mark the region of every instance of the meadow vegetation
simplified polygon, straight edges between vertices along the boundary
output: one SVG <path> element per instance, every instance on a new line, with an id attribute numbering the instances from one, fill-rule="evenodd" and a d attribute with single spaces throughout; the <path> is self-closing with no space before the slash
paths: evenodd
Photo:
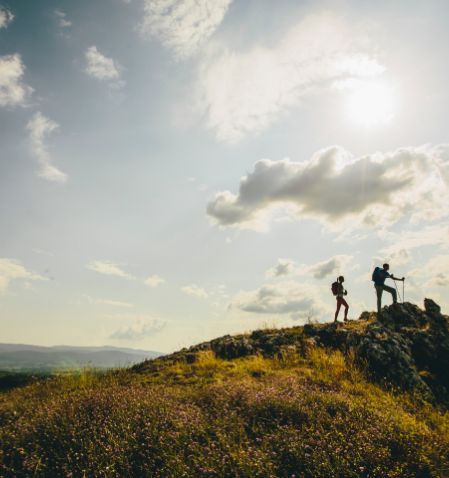
<path id="1" fill-rule="evenodd" d="M 198 353 L 195 361 L 157 362 L 143 373 L 130 370 L 118 370 L 107 373 L 88 370 L 28 385 L 0 395 L 0 475 L 6 477 L 151 477 L 328 478 L 333 477 L 424 478 L 449 476 L 449 412 L 416 396 L 370 383 L 351 355 L 313 347 L 306 355 L 288 349 L 272 358 L 256 355 L 230 360 L 219 359 L 211 350 Z"/>

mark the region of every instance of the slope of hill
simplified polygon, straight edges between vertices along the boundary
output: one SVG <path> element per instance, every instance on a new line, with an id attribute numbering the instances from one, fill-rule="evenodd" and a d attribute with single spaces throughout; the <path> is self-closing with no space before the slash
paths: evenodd
<path id="1" fill-rule="evenodd" d="M 378 321 L 373 314 L 363 313 L 361 320 L 339 325 L 315 324 L 280 330 L 259 330 L 247 335 L 224 337 L 137 365 L 130 369 L 97 375 L 88 371 L 41 382 L 0 395 L 0 476 L 11 476 L 203 477 L 310 478 L 447 478 L 449 474 L 449 418 L 447 394 L 449 320 L 432 301 L 426 300 L 424 312 L 410 303 L 386 308 Z"/>
<path id="2" fill-rule="evenodd" d="M 398 303 L 384 308 L 381 318 L 377 319 L 377 314 L 364 312 L 358 320 L 345 323 L 308 324 L 287 329 L 257 330 L 250 334 L 234 336 L 226 336 L 185 349 L 154 361 L 146 361 L 133 367 L 134 371 L 152 373 L 171 364 L 181 361 L 193 363 L 200 352 L 211 351 L 217 357 L 228 360 L 258 354 L 266 357 L 275 356 L 282 358 L 285 354 L 298 353 L 304 357 L 309 349 L 317 346 L 352 354 L 358 366 L 363 368 L 371 380 L 397 387 L 403 390 L 418 392 L 430 400 L 436 400 L 449 405 L 449 318 L 441 313 L 440 307 L 431 299 L 424 299 L 424 310 L 411 303 Z"/>
<path id="3" fill-rule="evenodd" d="M 150 351 L 138 350 L 108 346 L 97 347 L 56 346 L 50 347 L 20 344 L 0 344 L 0 370 L 9 371 L 48 372 L 65 369 L 66 370 L 88 366 L 99 368 L 109 368 L 132 365 L 146 359 L 151 359 L 160 356 L 161 353 Z"/>

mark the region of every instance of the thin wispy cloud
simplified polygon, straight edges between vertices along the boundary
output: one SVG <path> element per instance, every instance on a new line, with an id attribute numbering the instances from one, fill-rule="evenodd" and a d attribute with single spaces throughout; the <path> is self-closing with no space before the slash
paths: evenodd
<path id="1" fill-rule="evenodd" d="M 190 57 L 208 40 L 221 23 L 230 5 L 233 0 L 144 0 L 144 16 L 140 25 L 141 33 L 158 39 L 163 45 L 172 51 L 176 58 L 183 59 Z"/>
<path id="2" fill-rule="evenodd" d="M 11 11 L 6 8 L 7 7 L 0 6 L 0 29 L 5 28 L 13 21 L 14 17 L 14 16 Z"/>
<path id="3" fill-rule="evenodd" d="M 38 274 L 32 272 L 26 269 L 19 261 L 9 258 L 0 258 L 0 294 L 4 293 L 8 288 L 11 282 L 17 280 L 32 281 L 47 280 L 46 278 Z"/>
<path id="4" fill-rule="evenodd" d="M 104 275 L 109 275 L 118 277 L 126 279 L 135 279 L 132 275 L 128 273 L 123 270 L 121 264 L 118 264 L 111 261 L 100 261 L 96 260 L 89 263 L 86 267 L 88 269 Z"/>
<path id="5" fill-rule="evenodd" d="M 154 336 L 162 331 L 166 326 L 168 324 L 160 319 L 139 318 L 130 324 L 122 326 L 112 333 L 109 338 L 122 341 L 137 341 Z"/>
<path id="6" fill-rule="evenodd" d="M 449 287 L 449 254 L 439 254 L 432 257 L 419 267 L 416 267 L 408 271 L 406 277 L 405 288 L 414 291 L 424 291 L 432 297 L 435 292 L 439 292 L 439 289 Z"/>
<path id="7" fill-rule="evenodd" d="M 153 276 L 149 276 L 146 280 L 145 278 L 144 283 L 148 286 L 152 288 L 154 288 L 164 283 L 165 283 L 165 279 L 164 279 L 157 275 L 151 275 Z"/>
<path id="8" fill-rule="evenodd" d="M 83 293 L 83 298 L 90 304 L 109 306 L 113 307 L 122 308 L 133 308 L 135 305 L 129 302 L 110 299 L 98 298 L 91 297 L 90 295 L 84 294 Z"/>
<path id="9" fill-rule="evenodd" d="M 68 178 L 67 174 L 56 168 L 53 164 L 53 159 L 47 144 L 48 138 L 59 126 L 56 122 L 48 118 L 38 111 L 29 122 L 27 125 L 27 129 L 29 133 L 30 144 L 32 153 L 36 158 L 39 164 L 38 175 L 44 179 L 51 181 L 62 183 L 66 182 Z"/>
<path id="10" fill-rule="evenodd" d="M 0 56 L 0 106 L 4 107 L 25 106 L 33 90 L 30 86 L 23 82 L 23 78 L 25 70 L 25 66 L 23 62 L 20 54 L 14 54 L 12 55 Z"/>
<path id="11" fill-rule="evenodd" d="M 278 44 L 272 47 L 257 46 L 245 51 L 232 51 L 222 45 L 214 46 L 214 50 L 221 49 L 221 53 L 214 53 L 204 59 L 198 78 L 199 104 L 203 107 L 207 120 L 206 126 L 214 131 L 218 140 L 233 143 L 247 135 L 259 133 L 279 119 L 283 113 L 299 104 L 305 97 L 327 90 L 350 87 L 349 79 L 359 79 L 376 77 L 383 72 L 384 68 L 364 46 L 358 47 L 357 29 L 332 14 L 310 16 L 302 20 L 281 38 Z"/>
<path id="12" fill-rule="evenodd" d="M 181 291 L 188 295 L 199 298 L 203 299 L 207 298 L 209 294 L 207 293 L 205 289 L 195 284 L 191 284 L 191 285 L 182 286 Z"/>
<path id="13" fill-rule="evenodd" d="M 134 307 L 134 304 L 127 302 L 114 300 L 106 299 L 97 299 L 96 298 L 95 303 L 102 305 L 105 305 L 114 307 L 125 308 L 130 308 Z"/>
<path id="14" fill-rule="evenodd" d="M 63 29 L 68 28 L 72 26 L 72 22 L 67 19 L 66 13 L 59 9 L 56 9 L 54 12 L 55 16 L 58 21 L 58 23 L 59 27 Z"/>
<path id="15" fill-rule="evenodd" d="M 350 221 L 352 227 L 373 226 L 380 228 L 393 224 L 407 215 L 414 221 L 438 219 L 447 215 L 448 186 L 438 171 L 447 167 L 443 154 L 449 147 L 435 147 L 405 147 L 389 153 L 377 153 L 357 158 L 341 147 L 331 147 L 318 152 L 308 160 L 302 162 L 261 160 L 256 163 L 253 171 L 241 179 L 238 194 L 223 190 L 207 205 L 207 214 L 221 227 L 237 227 L 257 230 L 267 228 L 276 208 L 283 207 L 291 217 L 296 219 L 313 218 L 334 226 Z"/>
<path id="16" fill-rule="evenodd" d="M 385 233 L 381 234 L 381 238 L 390 244 L 382 249 L 382 253 L 387 256 L 397 255 L 399 253 L 403 250 L 409 251 L 428 246 L 444 247 L 449 248 L 449 226 L 446 224 L 437 224 L 419 228 L 415 230 L 403 231 L 400 234 L 386 231 Z"/>
<path id="17" fill-rule="evenodd" d="M 424 267 L 424 273 L 421 273 L 421 276 L 425 276 L 427 280 L 424 285 L 427 288 L 447 288 L 449 285 L 449 255 L 437 255 L 429 260 Z"/>
<path id="18" fill-rule="evenodd" d="M 121 78 L 121 72 L 122 68 L 116 61 L 111 58 L 106 56 L 99 51 L 96 46 L 90 46 L 85 53 L 85 60 L 86 62 L 85 71 L 89 76 L 98 80 L 108 82 L 110 85 L 118 88 L 124 86 L 124 82 Z"/>

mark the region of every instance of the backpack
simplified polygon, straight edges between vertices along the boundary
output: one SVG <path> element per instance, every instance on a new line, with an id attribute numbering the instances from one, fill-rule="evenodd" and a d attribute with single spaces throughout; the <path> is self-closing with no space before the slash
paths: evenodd
<path id="1" fill-rule="evenodd" d="M 332 283 L 331 288 L 333 294 L 335 297 L 338 293 L 339 289 L 339 283 L 337 281 Z"/>
<path id="2" fill-rule="evenodd" d="M 379 267 L 375 267 L 375 268 L 372 274 L 372 281 L 376 283 L 380 282 L 382 278 L 381 277 L 381 273 L 382 269 Z"/>

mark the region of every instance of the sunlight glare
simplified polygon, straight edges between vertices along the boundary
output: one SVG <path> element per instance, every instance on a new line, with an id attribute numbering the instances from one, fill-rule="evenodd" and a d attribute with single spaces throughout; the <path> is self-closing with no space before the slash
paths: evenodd
<path id="1" fill-rule="evenodd" d="M 353 89 L 349 96 L 347 104 L 347 110 L 348 116 L 352 122 L 360 126 L 372 128 L 371 127 L 387 124 L 393 119 L 396 109 L 396 96 L 391 86 L 385 83 L 375 82 L 370 82 L 359 85 Z"/>

